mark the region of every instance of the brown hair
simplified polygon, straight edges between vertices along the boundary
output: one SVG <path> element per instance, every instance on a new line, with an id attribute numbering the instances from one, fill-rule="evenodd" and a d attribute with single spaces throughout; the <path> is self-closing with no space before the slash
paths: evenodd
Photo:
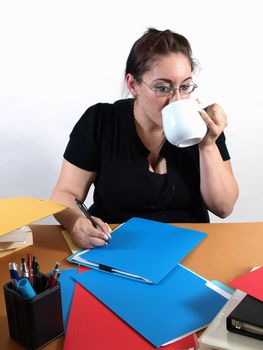
<path id="1" fill-rule="evenodd" d="M 150 70 L 155 60 L 160 56 L 165 56 L 171 53 L 181 53 L 185 55 L 189 60 L 191 67 L 192 72 L 196 65 L 192 57 L 192 52 L 191 47 L 187 39 L 183 36 L 177 33 L 173 32 L 169 30 L 160 31 L 154 28 L 149 28 L 133 45 L 130 52 L 126 63 L 125 76 L 129 73 L 133 75 L 135 79 L 139 82 L 143 74 Z"/>

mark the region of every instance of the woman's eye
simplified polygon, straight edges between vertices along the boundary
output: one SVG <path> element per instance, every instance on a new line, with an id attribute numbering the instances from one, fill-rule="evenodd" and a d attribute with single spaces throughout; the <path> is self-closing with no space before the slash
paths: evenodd
<path id="1" fill-rule="evenodd" d="M 171 88 L 172 89 L 170 86 L 160 85 L 161 86 L 157 86 L 155 87 L 158 92 L 167 93 L 171 92 Z"/>
<path id="2" fill-rule="evenodd" d="M 188 91 L 188 90 L 190 87 L 190 85 L 181 85 L 180 88 L 181 91 Z"/>

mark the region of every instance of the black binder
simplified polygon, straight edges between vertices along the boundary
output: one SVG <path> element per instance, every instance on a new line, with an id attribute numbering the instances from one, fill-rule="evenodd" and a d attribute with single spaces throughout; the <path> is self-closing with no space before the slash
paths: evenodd
<path id="1" fill-rule="evenodd" d="M 245 296 L 245 297 L 229 315 L 226 320 L 226 326 L 228 331 L 250 337 L 258 339 L 263 340 L 263 302 L 259 300 L 248 295 Z"/>

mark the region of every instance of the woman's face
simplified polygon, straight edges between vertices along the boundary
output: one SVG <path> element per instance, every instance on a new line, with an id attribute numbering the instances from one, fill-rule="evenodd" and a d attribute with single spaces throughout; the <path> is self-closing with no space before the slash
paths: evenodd
<path id="1" fill-rule="evenodd" d="M 140 114 L 140 118 L 148 119 L 148 121 L 162 127 L 162 120 L 161 111 L 165 106 L 173 101 L 184 98 L 189 98 L 189 95 L 181 95 L 178 89 L 176 89 L 172 95 L 168 96 L 158 96 L 154 90 L 158 88 L 158 91 L 167 91 L 170 87 L 177 88 L 187 85 L 192 82 L 192 74 L 190 62 L 184 54 L 178 53 L 173 53 L 168 56 L 160 57 L 153 65 L 151 70 L 145 73 L 142 77 L 142 82 L 135 84 L 137 99 L 137 110 Z"/>

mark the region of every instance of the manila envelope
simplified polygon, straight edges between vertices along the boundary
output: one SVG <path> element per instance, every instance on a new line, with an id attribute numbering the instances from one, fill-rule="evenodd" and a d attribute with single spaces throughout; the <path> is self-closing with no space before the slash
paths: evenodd
<path id="1" fill-rule="evenodd" d="M 63 205 L 52 200 L 27 197 L 16 197 L 14 198 L 0 198 L 0 236 L 15 230 L 23 226 L 27 225 L 44 218 L 59 212 L 67 208 Z"/>

